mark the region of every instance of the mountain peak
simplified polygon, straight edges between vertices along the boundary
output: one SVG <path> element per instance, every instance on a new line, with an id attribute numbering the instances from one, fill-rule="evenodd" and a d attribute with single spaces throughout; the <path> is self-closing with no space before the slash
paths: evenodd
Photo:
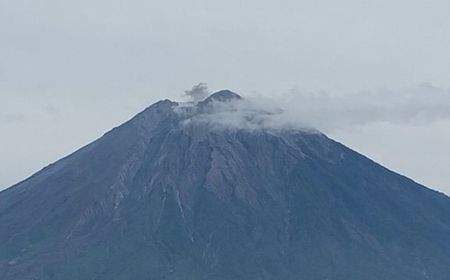
<path id="1" fill-rule="evenodd" d="M 207 103 L 214 101 L 227 102 L 233 100 L 241 100 L 242 98 L 241 96 L 229 90 L 222 90 L 217 92 L 216 92 L 207 97 L 207 98 L 202 102 Z"/>
<path id="2" fill-rule="evenodd" d="M 279 127 L 278 119 L 268 119 L 272 114 L 247 106 L 237 94 L 226 89 L 213 94 L 200 103 L 181 104 L 167 100 L 158 101 L 128 122 L 116 128 L 94 142 L 9 189 L 0 192 L 0 275 L 2 280 L 51 279 L 79 280 L 86 279 L 108 280 L 141 279 L 150 274 L 155 279 L 243 280 L 274 279 L 348 279 L 445 280 L 450 272 L 450 198 L 430 190 L 386 169 L 342 145 L 318 133 L 298 133 L 294 131 L 274 133 L 266 128 Z M 219 127 L 240 129 L 215 129 Z"/>

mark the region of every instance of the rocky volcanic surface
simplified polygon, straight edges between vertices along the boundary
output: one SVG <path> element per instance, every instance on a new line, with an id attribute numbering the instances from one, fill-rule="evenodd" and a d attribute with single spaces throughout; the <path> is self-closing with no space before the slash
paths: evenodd
<path id="1" fill-rule="evenodd" d="M 215 112 L 215 104 L 235 102 L 242 99 L 231 91 L 221 91 L 196 104 L 185 105 L 166 100 L 154 104 L 123 125 L 112 130 L 96 141 L 51 165 L 24 181 L 0 193 L 0 280 L 56 279 L 73 280 L 95 279 L 100 280 L 124 279 L 211 280 L 309 279 L 356 280 L 395 280 L 450 279 L 450 199 L 444 195 L 426 188 L 381 166 L 318 132 L 292 129 L 246 129 L 233 126 L 228 127 L 195 120 Z"/>

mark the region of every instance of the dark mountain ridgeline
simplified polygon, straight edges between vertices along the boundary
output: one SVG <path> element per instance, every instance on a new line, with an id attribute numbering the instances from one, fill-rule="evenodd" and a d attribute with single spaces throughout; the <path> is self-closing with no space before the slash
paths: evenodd
<path id="1" fill-rule="evenodd" d="M 0 279 L 10 280 L 41 279 L 203 279 L 207 280 L 298 279 L 391 279 L 396 280 L 447 279 L 450 274 L 450 199 L 389 170 L 317 132 L 287 129 L 263 129 L 249 130 L 236 127 L 213 127 L 210 123 L 187 121 L 198 115 L 211 113 L 213 103 L 238 101 L 241 97 L 229 91 L 221 91 L 196 104 L 182 108 L 178 103 L 166 100 L 154 104 L 129 121 L 71 155 L 45 168 L 30 178 L 0 193 Z"/>

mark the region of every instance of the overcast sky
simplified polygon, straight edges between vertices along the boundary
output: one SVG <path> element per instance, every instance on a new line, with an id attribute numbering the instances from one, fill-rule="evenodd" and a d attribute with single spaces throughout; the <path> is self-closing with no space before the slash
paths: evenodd
<path id="1" fill-rule="evenodd" d="M 450 193 L 450 51 L 450 2 L 446 0 L 416 0 L 270 1 L 260 0 L 234 1 L 169 1 L 103 0 L 51 1 L 0 0 L 0 189 L 12 185 L 50 163 L 95 139 L 149 105 L 162 98 L 179 99 L 185 90 L 200 82 L 207 82 L 212 90 L 229 88 L 245 96 L 277 102 L 292 112 L 292 118 L 311 123 L 329 135 L 392 169 L 432 188 Z"/>

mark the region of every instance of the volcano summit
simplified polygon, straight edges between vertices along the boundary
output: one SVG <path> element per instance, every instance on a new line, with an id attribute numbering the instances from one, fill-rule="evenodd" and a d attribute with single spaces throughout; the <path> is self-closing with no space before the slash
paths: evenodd
<path id="1" fill-rule="evenodd" d="M 448 279 L 450 272 L 450 199 L 445 195 L 429 189 L 387 169 L 315 130 L 276 126 L 272 120 L 276 113 L 254 108 L 238 95 L 229 91 L 220 91 L 197 103 L 184 104 L 166 100 L 155 103 L 129 121 L 107 133 L 103 137 L 49 166 L 27 179 L 0 193 L 0 280 L 56 279 L 75 280 L 93 279 L 102 280 L 121 279 L 251 280 L 270 279 L 397 280 Z"/>

